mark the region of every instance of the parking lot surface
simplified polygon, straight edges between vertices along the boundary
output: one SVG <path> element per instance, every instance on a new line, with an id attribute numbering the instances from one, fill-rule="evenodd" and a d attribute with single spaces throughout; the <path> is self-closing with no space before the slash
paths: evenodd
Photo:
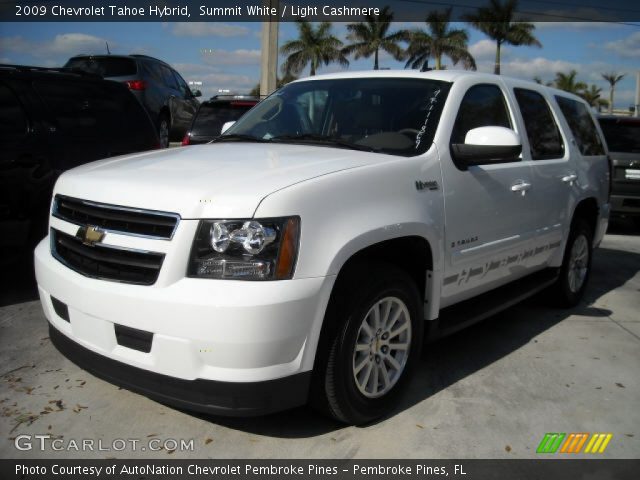
<path id="1" fill-rule="evenodd" d="M 542 294 L 456 335 L 426 347 L 411 388 L 389 417 L 366 427 L 345 427 L 304 408 L 260 418 L 237 419 L 206 417 L 176 410 L 95 378 L 64 358 L 51 344 L 44 315 L 33 295 L 13 292 L 7 285 L 0 314 L 0 458 L 439 458 L 534 458 L 537 447 L 546 432 L 606 432 L 614 435 L 602 458 L 640 458 L 640 261 L 640 235 L 626 224 L 611 231 L 595 254 L 591 282 L 582 305 L 568 311 L 548 307 Z M 41 451 L 39 440 L 27 441 L 35 435 L 50 435 Z M 93 448 L 83 448 L 82 440 L 93 441 Z M 15 447 L 15 438 L 19 439 L 23 451 Z"/>

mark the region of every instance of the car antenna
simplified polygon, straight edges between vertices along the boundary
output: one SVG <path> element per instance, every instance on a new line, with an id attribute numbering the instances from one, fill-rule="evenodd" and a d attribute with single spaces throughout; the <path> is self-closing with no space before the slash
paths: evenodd
<path id="1" fill-rule="evenodd" d="M 111 53 L 109 47 L 108 42 L 105 41 L 107 52 L 110 56 Z"/>

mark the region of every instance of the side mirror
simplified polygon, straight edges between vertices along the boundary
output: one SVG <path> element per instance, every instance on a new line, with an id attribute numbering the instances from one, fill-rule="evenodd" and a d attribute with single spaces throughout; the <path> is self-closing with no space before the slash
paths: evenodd
<path id="1" fill-rule="evenodd" d="M 221 130 L 221 134 L 223 134 L 232 126 L 237 122 L 233 121 L 230 121 L 224 123 Z"/>
<path id="2" fill-rule="evenodd" d="M 464 144 L 451 144 L 451 153 L 454 160 L 464 167 L 476 165 L 499 163 L 514 161 L 520 154 L 522 150 L 522 145 L 519 135 L 514 131 L 505 127 L 493 126 L 474 128 L 468 131 L 466 135 Z"/>
<path id="3" fill-rule="evenodd" d="M 199 90 L 196 90 L 192 91 L 193 98 L 194 97 L 200 97 L 202 96 L 202 92 Z"/>

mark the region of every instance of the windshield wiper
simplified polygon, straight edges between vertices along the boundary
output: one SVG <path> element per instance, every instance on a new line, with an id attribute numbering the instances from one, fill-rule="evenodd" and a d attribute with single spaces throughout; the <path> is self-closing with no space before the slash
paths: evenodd
<path id="1" fill-rule="evenodd" d="M 245 134 L 229 134 L 227 135 L 221 135 L 210 142 L 211 143 L 215 143 L 225 141 L 244 141 L 255 142 L 260 143 L 269 142 L 269 140 L 260 138 Z"/>
<path id="2" fill-rule="evenodd" d="M 270 142 L 280 142 L 285 143 L 289 141 L 296 142 L 312 143 L 313 144 L 334 146 L 344 148 L 363 151 L 374 152 L 380 152 L 381 149 L 369 146 L 348 142 L 340 139 L 340 138 L 323 135 L 308 133 L 304 134 L 294 135 L 282 135 L 270 138 Z"/>

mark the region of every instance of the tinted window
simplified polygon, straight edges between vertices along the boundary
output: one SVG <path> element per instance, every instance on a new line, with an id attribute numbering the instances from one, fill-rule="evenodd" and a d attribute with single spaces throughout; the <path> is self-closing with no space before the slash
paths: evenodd
<path id="1" fill-rule="evenodd" d="M 471 87 L 466 93 L 461 103 L 454 127 L 451 139 L 451 143 L 464 143 L 467 132 L 472 129 L 485 126 L 499 126 L 511 128 L 511 123 L 506 103 L 504 97 L 500 88 L 495 85 L 484 84 Z"/>
<path id="2" fill-rule="evenodd" d="M 543 96 L 537 92 L 530 90 L 515 88 L 514 92 L 523 117 L 524 122 L 531 151 L 531 156 L 533 160 L 537 160 L 559 158 L 564 155 L 564 145 L 557 125 L 549 107 Z"/>
<path id="3" fill-rule="evenodd" d="M 583 155 L 604 155 L 604 148 L 592 117 L 589 113 L 587 108 L 584 103 L 560 96 L 555 96 L 556 100 L 571 130 L 579 149 Z"/>
<path id="4" fill-rule="evenodd" d="M 220 134 L 222 127 L 226 122 L 238 120 L 241 116 L 255 105 L 255 102 L 241 101 L 231 101 L 227 102 L 205 103 L 201 105 L 196 116 L 192 130 L 192 135 L 197 136 L 208 136 L 212 137 Z"/>
<path id="5" fill-rule="evenodd" d="M 173 89 L 178 90 L 177 82 L 173 74 L 172 70 L 167 67 L 163 65 L 159 65 L 159 69 L 162 75 L 163 81 L 165 85 Z"/>
<path id="6" fill-rule="evenodd" d="M 450 84 L 436 80 L 393 78 L 345 78 L 294 82 L 286 85 L 258 104 L 223 135 L 248 135 L 259 139 L 283 143 L 309 143 L 322 146 L 344 148 L 348 145 L 383 153 L 408 156 L 421 154 L 431 146 Z"/>
<path id="7" fill-rule="evenodd" d="M 144 69 L 147 75 L 151 77 L 154 80 L 158 82 L 163 82 L 163 74 L 161 70 L 160 65 L 153 62 L 145 61 L 140 63 L 144 64 Z"/>
<path id="8" fill-rule="evenodd" d="M 21 135 L 26 132 L 27 124 L 27 119 L 23 109 L 15 95 L 7 86 L 0 84 L 0 136 L 5 137 Z"/>
<path id="9" fill-rule="evenodd" d="M 104 77 L 131 76 L 137 74 L 137 67 L 134 59 L 113 57 L 76 57 L 69 60 L 65 66 L 67 68 L 72 68 L 81 70 L 86 72 L 98 74 Z"/>
<path id="10" fill-rule="evenodd" d="M 123 142 L 140 145 L 140 149 L 149 148 L 155 143 L 155 131 L 148 116 L 139 103 L 121 84 L 108 81 L 85 82 L 81 81 L 48 81 L 34 81 L 34 88 L 50 111 L 55 121 L 57 128 L 70 137 L 109 139 L 114 142 Z"/>
<path id="11" fill-rule="evenodd" d="M 180 91 L 185 98 L 188 98 L 192 96 L 189 88 L 187 84 L 178 73 L 174 71 L 173 73 L 175 77 L 178 87 Z"/>
<path id="12" fill-rule="evenodd" d="M 640 120 L 634 120 L 621 118 L 617 119 L 605 118 L 601 118 L 599 121 L 607 144 L 610 151 L 619 152 L 640 153 Z"/>

